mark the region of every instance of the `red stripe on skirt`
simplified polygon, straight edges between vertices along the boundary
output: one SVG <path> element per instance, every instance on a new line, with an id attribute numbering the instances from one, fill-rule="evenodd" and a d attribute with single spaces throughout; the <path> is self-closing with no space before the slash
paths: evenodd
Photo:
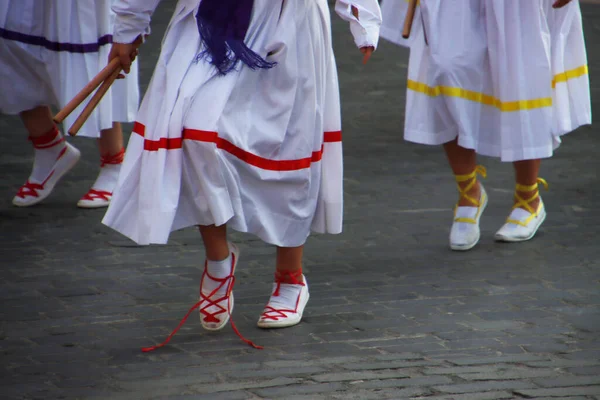
<path id="1" fill-rule="evenodd" d="M 217 132 L 205 131 L 185 128 L 181 138 L 161 138 L 157 140 L 144 139 L 144 151 L 157 151 L 161 149 L 169 150 L 182 148 L 184 140 L 189 140 L 209 143 L 213 143 L 219 148 L 233 155 L 242 161 L 259 168 L 267 170 L 278 171 L 291 171 L 305 169 L 310 167 L 311 163 L 321 161 L 323 153 L 324 147 L 323 145 L 319 151 L 314 151 L 310 157 L 292 160 L 274 160 L 261 157 L 246 151 L 236 146 L 232 143 L 224 139 L 219 137 Z M 341 142 L 342 138 L 341 131 L 324 132 L 324 143 Z M 134 125 L 133 132 L 145 138 L 145 126 L 137 121 Z"/>

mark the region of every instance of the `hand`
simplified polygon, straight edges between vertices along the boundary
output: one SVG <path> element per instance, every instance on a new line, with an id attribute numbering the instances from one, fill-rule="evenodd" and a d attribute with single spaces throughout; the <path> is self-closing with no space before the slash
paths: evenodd
<path id="1" fill-rule="evenodd" d="M 363 64 L 367 64 L 371 56 L 374 51 L 375 50 L 373 46 L 367 46 L 369 47 L 364 47 L 360 48 L 361 53 L 364 55 L 363 60 Z M 359 18 L 359 10 L 354 6 L 351 7 L 351 8 L 353 16 L 358 20 Z"/>
<path id="2" fill-rule="evenodd" d="M 119 58 L 122 69 L 127 75 L 130 71 L 131 65 L 136 58 L 139 53 L 138 47 L 142 44 L 142 40 L 141 36 L 136 39 L 136 41 L 130 44 L 118 43 L 113 43 L 108 58 L 108 62 L 115 58 Z M 126 76 L 124 74 L 120 74 L 117 79 L 122 79 Z"/>
<path id="3" fill-rule="evenodd" d="M 561 8 L 563 7 L 572 1 L 573 0 L 557 0 L 553 3 L 552 7 L 555 8 Z"/>
<path id="4" fill-rule="evenodd" d="M 364 47 L 360 48 L 361 53 L 364 55 L 363 60 L 363 64 L 367 64 L 367 63 L 371 57 L 371 56 L 374 51 L 375 50 L 373 46 L 368 46 L 370 47 Z"/>

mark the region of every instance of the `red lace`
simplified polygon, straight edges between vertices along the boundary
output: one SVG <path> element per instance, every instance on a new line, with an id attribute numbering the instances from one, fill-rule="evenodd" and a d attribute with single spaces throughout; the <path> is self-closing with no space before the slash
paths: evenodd
<path id="1" fill-rule="evenodd" d="M 275 281 L 277 284 L 276 290 L 274 291 L 273 296 L 279 296 L 279 292 L 281 283 L 301 285 L 301 286 L 305 286 L 302 275 L 302 269 L 294 271 L 287 271 L 283 272 L 277 271 L 275 275 Z"/>
<path id="2" fill-rule="evenodd" d="M 122 163 L 123 162 L 125 153 L 125 149 L 123 148 L 117 153 L 113 155 L 109 156 L 102 156 L 101 159 L 101 167 L 103 167 L 106 165 L 117 165 Z"/>
<path id="3" fill-rule="evenodd" d="M 36 149 L 45 149 L 53 147 L 65 141 L 65 137 L 61 137 L 60 140 L 56 141 L 55 140 L 60 134 L 58 129 L 55 125 L 50 131 L 39 137 L 30 137 L 28 138 Z"/>
<path id="4" fill-rule="evenodd" d="M 40 190 L 44 190 L 44 185 L 46 181 L 45 181 L 41 184 L 32 183 L 28 180 L 23 186 L 21 186 L 16 196 L 24 199 L 28 196 L 35 197 L 39 197 L 39 193 L 36 191 Z M 54 171 L 52 171 L 52 172 L 47 179 L 51 176 Z"/>
<path id="5" fill-rule="evenodd" d="M 275 281 L 277 284 L 276 288 L 272 295 L 273 296 L 279 296 L 280 292 L 280 287 L 282 283 L 287 284 L 291 284 L 305 286 L 302 276 L 302 270 L 300 269 L 296 271 L 287 271 L 283 272 L 277 271 L 275 275 Z M 295 309 L 277 309 L 268 305 L 265 307 L 264 311 L 261 315 L 261 319 L 265 319 L 277 321 L 280 318 L 287 318 L 286 313 L 296 313 L 300 297 L 299 295 L 296 302 Z"/>
<path id="6" fill-rule="evenodd" d="M 108 202 L 111 199 L 112 193 L 107 191 L 99 191 L 94 189 L 90 189 L 87 194 L 82 197 L 81 200 L 86 200 L 91 201 L 100 200 Z"/>
<path id="7" fill-rule="evenodd" d="M 33 183 L 28 180 L 19 190 L 16 196 L 21 198 L 25 198 L 28 196 L 35 197 L 39 197 L 38 190 L 44 190 L 44 186 L 53 174 L 54 174 L 55 170 L 53 169 L 46 178 L 41 184 Z M 57 161 L 66 153 L 67 147 L 66 147 L 58 154 Z M 58 143 L 64 141 L 64 137 L 60 142 L 56 142 Z M 36 145 L 34 142 L 34 148 Z M 55 146 L 53 145 L 48 147 Z"/>
<path id="8" fill-rule="evenodd" d="M 228 301 L 233 289 L 235 278 L 233 273 L 224 278 L 215 278 L 209 275 L 207 271 L 207 267 L 205 262 L 205 267 L 201 281 L 200 290 L 200 301 L 193 306 L 184 317 L 175 329 L 166 339 L 163 343 L 150 347 L 142 348 L 142 352 L 150 352 L 166 345 L 185 323 L 193 311 L 200 308 L 200 313 L 205 316 L 204 321 L 209 322 L 220 322 L 215 316 L 225 312 L 229 313 L 229 321 L 234 331 L 241 340 L 256 349 L 263 349 L 263 347 L 255 344 L 251 341 L 245 338 L 238 330 L 231 317 L 230 309 L 222 307 L 219 303 L 222 301 Z M 205 275 L 215 281 L 220 282 L 220 285 L 216 288 L 208 295 L 204 295 L 201 290 Z M 216 300 L 210 299 L 228 282 L 226 293 L 223 297 Z M 205 310 L 211 306 L 215 306 L 220 309 L 215 312 L 211 313 Z M 232 254 L 232 266 L 235 262 L 235 255 Z M 201 308 L 199 307 L 204 302 L 208 303 Z"/>

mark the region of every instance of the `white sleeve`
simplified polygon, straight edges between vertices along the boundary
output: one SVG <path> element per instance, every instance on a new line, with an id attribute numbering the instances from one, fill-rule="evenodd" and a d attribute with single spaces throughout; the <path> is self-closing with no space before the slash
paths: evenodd
<path id="1" fill-rule="evenodd" d="M 116 15 L 113 31 L 113 42 L 118 43 L 131 43 L 135 41 L 138 36 L 142 34 L 146 35 L 150 33 L 150 21 L 153 13 L 161 0 L 113 0 L 112 10 Z"/>
<path id="2" fill-rule="evenodd" d="M 377 0 L 336 0 L 335 11 L 344 20 L 350 22 L 350 27 L 356 44 L 359 48 L 372 46 L 376 48 L 378 44 L 380 29 L 382 22 L 382 16 L 380 7 Z M 359 17 L 358 19 L 352 14 L 352 6 L 356 7 Z"/>

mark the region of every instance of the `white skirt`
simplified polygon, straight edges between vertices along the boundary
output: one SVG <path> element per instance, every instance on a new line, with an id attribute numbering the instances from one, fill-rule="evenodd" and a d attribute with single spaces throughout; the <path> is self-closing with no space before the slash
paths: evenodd
<path id="1" fill-rule="evenodd" d="M 253 233 L 268 243 L 287 248 L 303 245 L 311 230 L 323 233 L 340 233 L 342 225 L 342 181 L 343 177 L 340 109 L 338 81 L 331 40 L 329 8 L 326 0 L 256 0 L 252 19 L 246 42 L 253 50 L 278 64 L 272 69 L 253 70 L 241 65 L 227 76 L 218 76 L 210 64 L 196 58 L 202 50 L 195 18 L 198 0 L 180 0 L 166 34 L 155 72 L 141 107 L 117 186 L 103 222 L 140 244 L 166 243 L 171 231 L 195 225 L 227 224 L 235 230 Z"/>
<path id="2" fill-rule="evenodd" d="M 551 157 L 561 141 L 561 136 L 591 122 L 591 105 L 587 61 L 579 3 L 575 1 L 558 10 L 552 8 L 553 0 L 512 1 L 494 0 L 421 0 L 411 38 L 407 42 L 401 38 L 401 29 L 406 9 L 405 0 L 384 0 L 382 7 L 384 15 L 383 37 L 397 44 L 410 46 L 411 51 L 408 75 L 408 92 L 406 108 L 405 139 L 413 142 L 436 145 L 457 139 L 460 146 L 476 150 L 481 155 L 499 157 L 503 162 Z"/>
<path id="3" fill-rule="evenodd" d="M 112 39 L 112 29 L 114 17 L 111 10 L 111 0 L 1 0 L 0 5 L 0 93 L 0 113 L 15 114 L 43 105 L 63 107 L 106 65 Z M 127 78 L 116 82 L 77 135 L 98 138 L 101 130 L 111 128 L 113 122 L 134 122 L 139 102 L 137 62 Z M 86 105 L 87 100 L 64 121 L 65 130 L 69 128 Z"/>

